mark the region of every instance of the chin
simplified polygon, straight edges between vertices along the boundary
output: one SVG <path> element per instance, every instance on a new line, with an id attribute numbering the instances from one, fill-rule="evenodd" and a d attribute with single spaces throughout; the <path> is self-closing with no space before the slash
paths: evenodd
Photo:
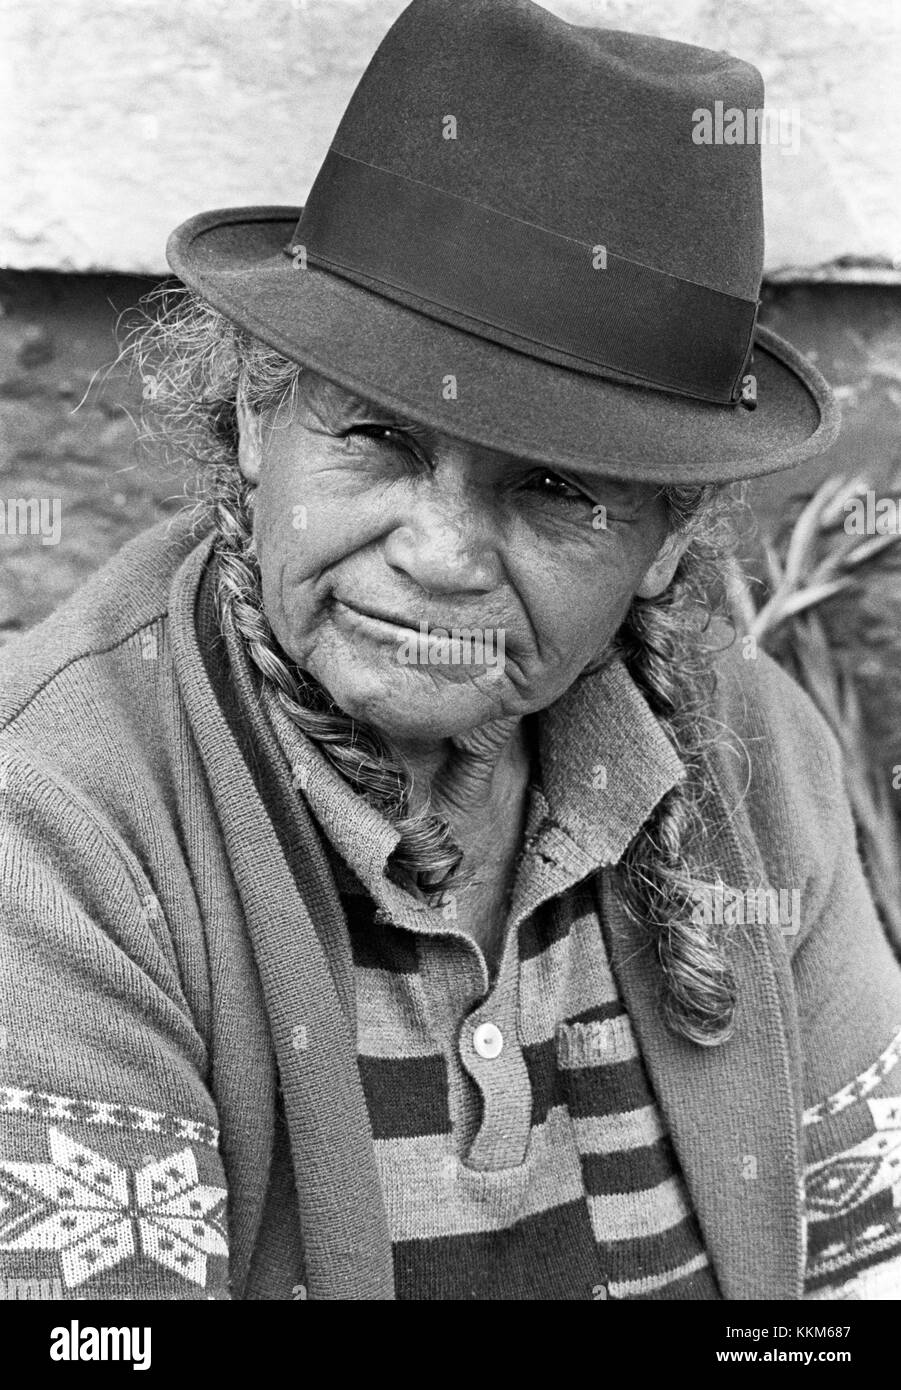
<path id="1" fill-rule="evenodd" d="M 469 683 L 433 677 L 418 668 L 368 669 L 361 663 L 331 665 L 327 671 L 311 671 L 338 706 L 354 719 L 375 729 L 389 741 L 430 743 L 462 734 L 500 714 L 495 701 Z"/>

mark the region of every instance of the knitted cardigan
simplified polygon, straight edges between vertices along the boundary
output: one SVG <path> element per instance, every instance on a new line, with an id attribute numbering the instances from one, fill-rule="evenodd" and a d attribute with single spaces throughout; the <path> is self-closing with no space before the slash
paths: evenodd
<path id="1" fill-rule="evenodd" d="M 300 797 L 287 812 L 270 804 L 221 686 L 224 657 L 209 604 L 197 604 L 212 544 L 179 516 L 132 541 L 52 617 L 8 648 L 0 690 L 0 915 L 2 1172 L 14 1207 L 0 1246 L 0 1274 L 62 1279 L 88 1297 L 259 1297 L 260 1232 L 281 1212 L 303 1242 L 304 1297 L 392 1299 L 391 1250 L 355 1053 L 352 971 L 341 907 L 318 835 Z M 620 909 L 610 868 L 598 883 L 618 979 L 725 1298 L 801 1298 L 806 1240 L 802 1183 L 805 1112 L 825 1097 L 861 1095 L 888 1069 L 901 1017 L 901 974 L 882 933 L 861 871 L 835 742 L 806 698 L 765 656 L 744 662 L 733 652 L 721 657 L 717 717 L 728 730 L 711 767 L 722 812 L 710 825 L 709 854 L 724 882 L 734 886 L 787 885 L 801 890 L 802 926 L 793 936 L 763 923 L 734 932 L 730 950 L 740 1000 L 734 1037 L 722 1047 L 699 1048 L 666 1029 L 659 1010 L 659 967 L 646 935 Z M 838 1104 L 849 1148 L 871 1133 L 855 1105 Z M 93 1194 L 64 1219 L 61 1214 L 85 1181 Z M 32 1212 L 29 1239 L 16 1224 L 18 1200 Z M 109 1271 L 101 1296 L 90 1293 L 92 1270 Z M 33 1223 L 35 1192 L 49 1204 L 43 1225 Z M 293 1181 L 276 1176 L 280 1150 Z M 897 1251 L 897 1223 L 884 1248 Z"/>

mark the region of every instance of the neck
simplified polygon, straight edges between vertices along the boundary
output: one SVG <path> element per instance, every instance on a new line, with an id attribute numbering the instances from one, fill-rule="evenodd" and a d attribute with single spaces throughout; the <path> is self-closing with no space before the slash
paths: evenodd
<path id="1" fill-rule="evenodd" d="M 490 829 L 499 810 L 520 805 L 529 780 L 530 758 L 527 735 L 521 718 L 484 725 L 466 735 L 429 746 L 392 744 L 412 774 L 411 810 L 415 811 L 428 803 L 434 812 L 445 817 L 461 846 L 477 843 L 480 836 Z"/>

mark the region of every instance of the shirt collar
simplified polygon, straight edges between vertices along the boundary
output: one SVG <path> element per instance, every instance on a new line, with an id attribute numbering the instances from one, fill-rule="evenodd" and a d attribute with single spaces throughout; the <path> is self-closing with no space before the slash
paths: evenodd
<path id="1" fill-rule="evenodd" d="M 616 863 L 662 797 L 686 776 L 686 769 L 622 661 L 616 657 L 599 672 L 578 679 L 540 718 L 539 739 L 542 789 L 548 805 L 549 819 L 598 867 Z"/>

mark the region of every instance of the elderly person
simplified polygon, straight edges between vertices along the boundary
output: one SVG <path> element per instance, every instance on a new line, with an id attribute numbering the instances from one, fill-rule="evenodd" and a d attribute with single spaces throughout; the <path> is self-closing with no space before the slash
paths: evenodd
<path id="1" fill-rule="evenodd" d="M 152 402 L 202 485 L 197 509 L 136 538 L 49 621 L 11 647 L 0 695 L 4 1018 L 0 1274 L 57 1281 L 67 1297 L 178 1299 L 781 1299 L 896 1296 L 900 1290 L 901 978 L 864 885 L 835 742 L 801 691 L 711 615 L 727 557 L 726 499 L 731 482 L 788 467 L 835 439 L 837 413 L 826 382 L 784 341 L 756 324 L 762 248 L 758 144 L 696 142 L 691 121 L 698 109 L 763 107 L 758 72 L 728 55 L 636 35 L 570 26 L 526 0 L 414 0 L 382 42 L 352 99 L 305 208 L 234 209 L 195 216 L 170 238 L 170 262 L 187 287 L 166 295 L 135 347 Z"/>

